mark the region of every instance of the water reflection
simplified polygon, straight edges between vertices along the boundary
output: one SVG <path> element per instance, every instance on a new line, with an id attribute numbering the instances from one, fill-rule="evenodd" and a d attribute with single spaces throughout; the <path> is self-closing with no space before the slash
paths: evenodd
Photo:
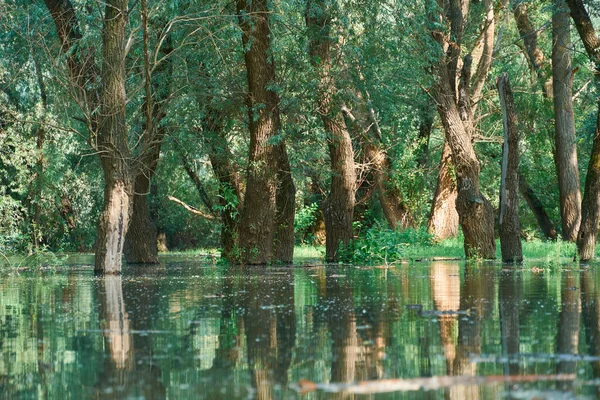
<path id="1" fill-rule="evenodd" d="M 287 376 L 292 356 L 292 350 L 295 343 L 296 328 L 295 324 L 293 274 L 293 270 L 284 270 L 274 278 L 266 274 L 257 273 L 244 280 L 242 295 L 239 299 L 243 317 L 244 330 L 246 335 L 248 362 L 252 384 L 256 392 L 256 398 L 262 400 L 269 400 L 273 398 L 272 388 L 274 385 L 287 386 L 288 381 Z"/>
<path id="2" fill-rule="evenodd" d="M 160 298 L 157 275 L 134 276 L 125 280 L 120 276 L 107 276 L 99 279 L 97 287 L 97 300 L 99 304 L 100 329 L 103 334 L 105 354 L 103 369 L 97 378 L 95 398 L 122 398 L 141 397 L 147 399 L 166 399 L 166 391 L 162 381 L 162 374 L 159 366 L 152 357 L 153 340 L 153 318 L 157 313 L 157 303 Z"/>
<path id="3" fill-rule="evenodd" d="M 336 267 L 299 269 L 278 268 L 246 269 L 180 264 L 150 272 L 129 271 L 121 277 L 94 278 L 91 272 L 62 275 L 10 275 L 0 281 L 0 398 L 138 398 L 273 399 L 302 397 L 293 388 L 302 379 L 326 385 L 349 384 L 366 380 L 445 376 L 453 377 L 528 376 L 532 382 L 511 383 L 495 378 L 495 384 L 463 379 L 450 387 L 419 393 L 418 398 L 477 399 L 502 397 L 597 396 L 600 373 L 600 329 L 599 274 L 594 270 L 555 269 L 535 273 L 522 269 L 502 269 L 498 266 L 440 262 L 385 269 Z M 349 389 L 333 392 L 317 391 L 308 398 L 354 399 Z M 538 375 L 569 374 L 574 379 L 535 382 Z M 395 393 L 374 398 L 410 398 L 415 393 Z"/>

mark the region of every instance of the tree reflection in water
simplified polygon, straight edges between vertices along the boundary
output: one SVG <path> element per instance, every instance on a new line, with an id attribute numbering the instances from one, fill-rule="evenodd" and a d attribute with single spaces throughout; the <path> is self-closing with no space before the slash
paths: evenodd
<path id="1" fill-rule="evenodd" d="M 104 346 L 106 354 L 103 371 L 99 374 L 96 397 L 103 398 L 113 398 L 142 397 L 146 399 L 166 399 L 166 391 L 162 381 L 161 369 L 152 357 L 152 346 L 154 319 L 157 313 L 159 275 L 163 272 L 158 268 L 158 275 L 150 273 L 146 270 L 144 276 L 136 276 L 125 279 L 121 276 L 106 276 L 100 279 L 97 288 L 97 298 L 100 305 L 100 320 L 104 338 Z"/>
<path id="2" fill-rule="evenodd" d="M 183 267 L 179 265 L 156 271 L 127 271 L 120 277 L 95 278 L 87 273 L 24 276 L 12 275 L 0 281 L 0 398 L 67 398 L 70 393 L 79 398 L 135 398 L 275 399 L 296 397 L 293 386 L 303 378 L 325 386 L 370 380 L 446 376 L 444 388 L 416 393 L 394 393 L 390 398 L 441 398 L 468 400 L 503 396 L 526 397 L 541 394 L 573 396 L 600 395 L 593 377 L 600 378 L 600 304 L 598 297 L 600 275 L 593 269 L 580 271 L 567 266 L 533 272 L 526 268 L 513 269 L 492 264 L 437 263 L 377 268 L 335 266 L 304 268 Z M 570 382 L 534 381 L 537 375 L 578 374 Z M 504 379 L 452 379 L 461 376 L 489 376 L 524 376 L 508 385 Z M 314 398 L 354 398 L 347 387 L 335 394 L 321 391 Z"/>

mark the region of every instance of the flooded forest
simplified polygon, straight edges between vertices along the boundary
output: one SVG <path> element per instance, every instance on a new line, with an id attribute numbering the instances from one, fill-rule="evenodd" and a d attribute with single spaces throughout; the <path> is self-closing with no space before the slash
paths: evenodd
<path id="1" fill-rule="evenodd" d="M 228 399 L 339 398 L 597 398 L 600 394 L 600 284 L 595 258 L 600 209 L 600 3 L 595 0 L 213 0 L 0 0 L 0 398 L 219 398 Z"/>

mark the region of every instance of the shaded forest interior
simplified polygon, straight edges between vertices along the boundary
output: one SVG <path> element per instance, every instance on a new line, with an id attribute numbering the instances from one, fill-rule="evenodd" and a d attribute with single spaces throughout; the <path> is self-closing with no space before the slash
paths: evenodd
<path id="1" fill-rule="evenodd" d="M 0 65 L 0 253 L 95 251 L 96 272 L 119 273 L 123 258 L 128 264 L 157 264 L 159 250 L 219 247 L 223 258 L 233 263 L 251 264 L 290 263 L 297 244 L 325 245 L 325 261 L 362 261 L 379 248 L 416 242 L 431 243 L 462 235 L 466 257 L 495 259 L 498 237 L 504 262 L 522 261 L 521 240 L 563 240 L 576 243 L 579 261 L 593 259 L 600 215 L 600 70 L 599 5 L 581 0 L 526 1 L 510 0 L 329 1 L 275 2 L 259 0 L 169 2 L 150 0 L 46 0 L 38 2 L 3 2 L 0 6 L 2 39 Z"/>

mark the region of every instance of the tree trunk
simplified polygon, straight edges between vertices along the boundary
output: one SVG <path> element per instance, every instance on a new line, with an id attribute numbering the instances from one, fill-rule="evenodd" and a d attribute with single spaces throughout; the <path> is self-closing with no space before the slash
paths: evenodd
<path id="1" fill-rule="evenodd" d="M 363 154 L 363 162 L 367 167 L 365 172 L 366 178 L 359 178 L 357 193 L 364 184 L 366 193 L 355 203 L 354 218 L 357 219 L 358 204 L 364 204 L 368 202 L 374 188 L 377 192 L 378 197 L 382 210 L 390 228 L 395 229 L 399 227 L 403 229 L 414 226 L 415 222 L 408 208 L 405 204 L 399 190 L 391 185 L 390 172 L 391 163 L 387 154 L 383 147 L 381 133 L 379 129 L 374 110 L 367 102 L 368 111 L 366 121 L 361 125 L 351 110 L 344 106 L 341 110 L 353 128 L 356 135 L 360 137 L 360 144 Z M 362 98 L 359 93 L 357 97 Z"/>
<path id="2" fill-rule="evenodd" d="M 433 200 L 430 214 L 428 222 L 428 232 L 434 235 L 437 240 L 442 240 L 458 236 L 459 217 L 456 208 L 457 189 L 452 170 L 452 154 L 449 145 L 445 141 L 440 162 L 435 194 Z"/>
<path id="3" fill-rule="evenodd" d="M 582 204 L 582 219 L 577 238 L 578 257 L 580 261 L 586 262 L 594 258 L 596 241 L 600 219 L 600 101 L 598 101 L 598 114 L 592 149 L 588 166 L 585 184 L 585 191 Z"/>
<path id="4" fill-rule="evenodd" d="M 248 108 L 250 133 L 249 162 L 245 197 L 240 220 L 240 238 L 241 262 L 251 264 L 266 264 L 272 260 L 275 231 L 277 176 L 277 148 L 269 143 L 269 139 L 278 134 L 280 128 L 279 97 L 275 90 L 270 88 L 276 80 L 275 69 L 271 55 L 270 42 L 269 12 L 266 0 L 237 0 L 237 7 L 242 35 L 248 85 Z"/>
<path id="5" fill-rule="evenodd" d="M 579 182 L 579 177 L 572 96 L 572 71 L 570 51 L 571 46 L 569 13 L 564 0 L 554 0 L 554 6 L 552 20 L 552 30 L 553 44 L 552 57 L 555 127 L 555 140 L 556 144 L 555 159 L 559 184 L 560 206 L 563 239 L 569 241 L 576 241 L 581 219 L 581 196 Z"/>
<path id="6" fill-rule="evenodd" d="M 577 240 L 578 253 L 580 261 L 589 261 L 594 257 L 596 240 L 600 218 L 600 96 L 598 101 L 598 113 L 592 149 L 588 166 L 585 184 L 585 190 L 582 205 L 582 218 Z M 574 23 L 582 40 L 588 56 L 594 65 L 594 80 L 597 94 L 600 87 L 600 41 L 595 31 L 590 18 L 581 0 L 567 0 Z"/>
<path id="7" fill-rule="evenodd" d="M 282 142 L 277 147 L 277 158 L 278 168 L 277 175 L 278 185 L 276 195 L 276 208 L 274 250 L 273 261 L 276 262 L 289 264 L 293 262 L 294 240 L 295 197 L 296 189 L 292 177 L 291 169 L 286 149 Z"/>
<path id="8" fill-rule="evenodd" d="M 108 274 L 120 273 L 124 241 L 129 225 L 132 209 L 133 180 L 128 162 L 130 158 L 130 150 L 127 138 L 126 111 L 125 72 L 127 10 L 128 0 L 111 0 L 106 3 L 103 36 L 103 52 L 101 106 L 101 117 L 98 135 L 98 144 L 104 175 L 104 208 L 99 219 L 96 249 L 95 271 Z"/>
<path id="9" fill-rule="evenodd" d="M 494 213 L 491 203 L 481 193 L 479 189 L 479 178 L 480 166 L 472 145 L 469 125 L 471 121 L 463 122 L 461 117 L 451 89 L 447 71 L 443 62 L 438 69 L 440 73 L 436 95 L 438 103 L 438 109 L 445 132 L 448 144 L 452 152 L 457 182 L 457 191 L 456 207 L 459 217 L 459 221 L 465 237 L 464 243 L 465 255 L 469 257 L 481 257 L 487 259 L 494 259 L 496 250 L 494 235 Z"/>
<path id="10" fill-rule="evenodd" d="M 150 187 L 150 177 L 142 173 L 136 177 L 134 189 L 135 189 L 130 226 L 125 237 L 124 252 L 127 263 L 136 264 L 158 264 L 157 228 L 150 216 L 149 209 L 147 202 L 147 197 Z"/>
<path id="11" fill-rule="evenodd" d="M 518 213 L 519 159 L 517 120 L 512 92 L 507 74 L 503 73 L 498 79 L 497 84 L 502 111 L 504 130 L 504 137 L 502 171 L 500 191 L 500 203 L 499 226 L 502 260 L 509 263 L 519 263 L 523 260 Z"/>
<path id="12" fill-rule="evenodd" d="M 473 78 L 471 101 L 475 109 L 481 99 L 481 95 L 493 60 L 493 51 L 495 35 L 495 27 L 494 4 L 494 0 L 484 0 L 485 14 L 485 28 L 482 39 L 483 43 L 483 48 L 481 56 L 478 63 L 476 71 Z"/>
<path id="13" fill-rule="evenodd" d="M 232 165 L 232 157 L 227 140 L 223 131 L 223 127 L 217 115 L 215 110 L 209 110 L 206 127 L 203 137 L 208 146 L 209 157 L 212 168 L 219 185 L 219 206 L 221 210 L 221 219 L 222 223 L 221 232 L 221 257 L 233 262 L 236 256 L 234 252 L 238 244 L 238 240 L 239 214 L 241 210 L 242 198 L 242 192 L 240 178 L 239 174 Z"/>
<path id="14" fill-rule="evenodd" d="M 457 192 L 456 207 L 465 239 L 464 243 L 465 255 L 469 257 L 495 258 L 494 215 L 492 205 L 479 191 L 479 180 L 480 166 L 472 144 L 473 118 L 470 95 L 470 72 L 471 56 L 465 56 L 457 94 L 456 85 L 458 74 L 458 61 L 469 1 L 451 0 L 446 10 L 445 20 L 451 24 L 451 36 L 433 30 L 432 35 L 442 48 L 448 48 L 447 52 L 440 61 L 437 68 L 437 79 L 434 95 L 437 101 L 438 112 L 445 131 L 446 140 L 451 150 L 457 182 Z"/>
<path id="15" fill-rule="evenodd" d="M 44 166 L 45 162 L 44 155 L 44 145 L 46 138 L 46 134 L 45 127 L 42 125 L 37 128 L 36 137 L 36 157 L 35 172 L 32 184 L 34 187 L 31 197 L 33 201 L 33 247 L 37 252 L 42 241 L 41 221 L 42 207 L 42 195 L 45 178 L 45 173 Z M 32 54 L 40 96 L 42 102 L 44 117 L 47 111 L 47 95 L 46 88 L 40 63 L 36 56 Z"/>
<path id="16" fill-rule="evenodd" d="M 353 236 L 352 228 L 356 188 L 356 174 L 354 166 L 354 153 L 350 136 L 346 124 L 340 111 L 334 110 L 332 95 L 335 91 L 335 81 L 331 73 L 332 64 L 331 49 L 333 42 L 330 32 L 331 17 L 324 0 L 307 1 L 306 18 L 306 23 L 311 34 L 309 40 L 309 56 L 312 64 L 317 70 L 319 74 L 319 83 L 317 99 L 318 111 L 321 116 L 327 136 L 332 174 L 330 193 L 324 204 L 324 210 L 326 230 L 326 261 L 331 262 L 338 261 L 340 254 L 339 250 L 347 247 Z"/>
<path id="17" fill-rule="evenodd" d="M 535 29 L 530 20 L 527 10 L 527 2 L 514 2 L 518 5 L 512 9 L 515 19 L 518 31 L 523 41 L 527 58 L 531 67 L 535 73 L 537 79 L 540 83 L 544 97 L 550 99 L 553 97 L 551 72 L 545 58 L 543 53 L 539 47 L 537 41 L 539 30 Z"/>
<path id="18" fill-rule="evenodd" d="M 536 219 L 540 228 L 545 236 L 548 240 L 557 240 L 557 232 L 552 222 L 548 216 L 541 201 L 526 181 L 524 176 L 519 170 L 519 190 L 522 196 L 525 200 L 530 208 Z"/>
<path id="19" fill-rule="evenodd" d="M 166 37 L 160 50 L 161 62 L 155 66 L 155 76 L 153 81 L 150 72 L 149 58 L 146 15 L 144 21 L 144 47 L 146 75 L 146 98 L 144 105 L 146 120 L 143 127 L 145 144 L 139 170 L 135 179 L 132 219 L 128 233 L 125 239 L 125 258 L 128 263 L 137 264 L 158 264 L 158 235 L 156 225 L 149 211 L 147 201 L 152 179 L 158 164 L 163 140 L 167 129 L 161 122 L 166 117 L 165 106 L 170 94 L 169 85 L 160 83 L 172 77 L 172 60 L 169 54 L 173 51 L 170 36 Z M 143 7 L 143 15 L 147 14 L 145 7 Z"/>
<path id="20" fill-rule="evenodd" d="M 338 261 L 340 254 L 339 249 L 345 249 L 354 237 L 352 228 L 356 186 L 356 175 L 354 167 L 354 155 L 350 136 L 340 115 L 333 120 L 323 114 L 325 129 L 331 135 L 328 139 L 328 144 L 332 174 L 331 186 L 329 195 L 325 202 L 324 211 L 326 230 L 326 261 L 331 262 Z"/>

